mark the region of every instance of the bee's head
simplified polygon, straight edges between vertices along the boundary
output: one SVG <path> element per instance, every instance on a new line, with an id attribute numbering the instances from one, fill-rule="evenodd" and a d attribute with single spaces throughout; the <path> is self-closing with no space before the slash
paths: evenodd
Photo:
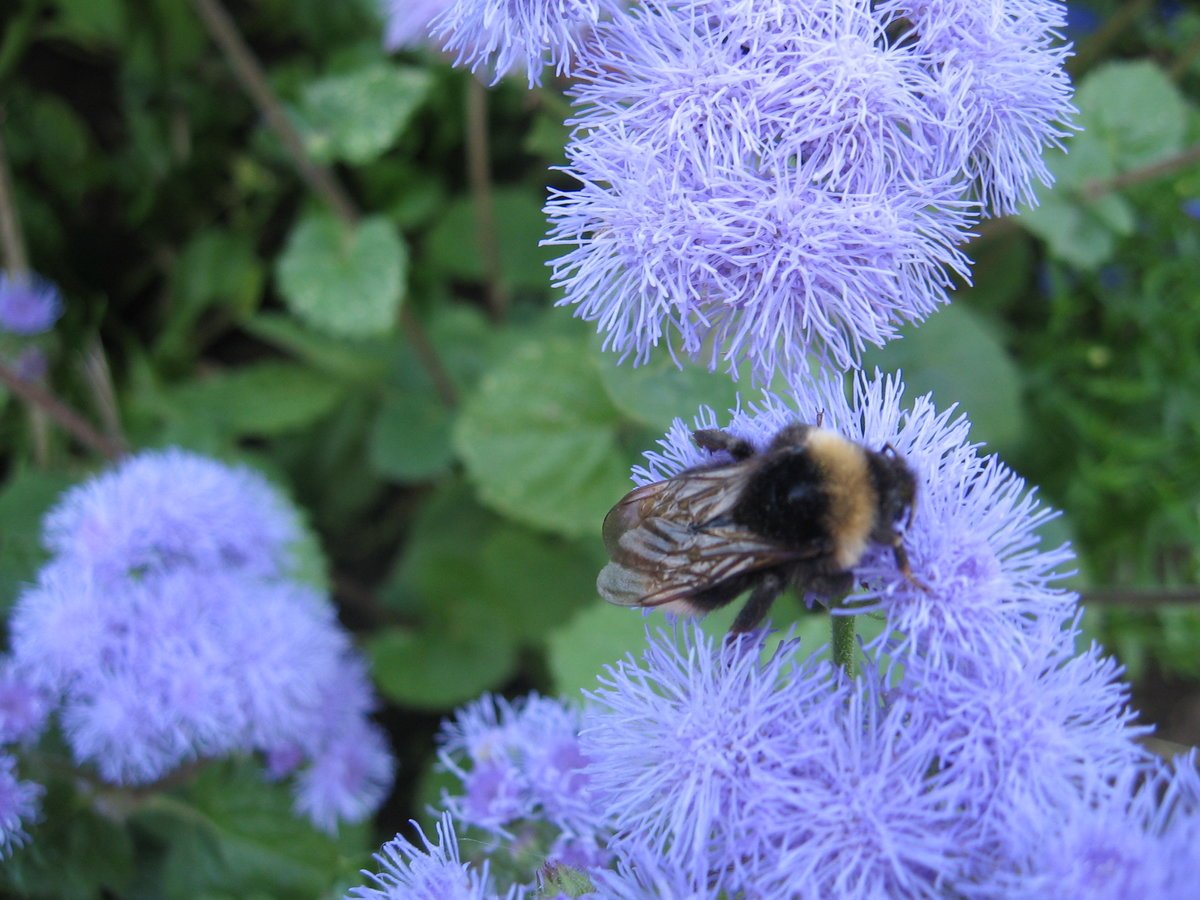
<path id="1" fill-rule="evenodd" d="M 900 519 L 905 517 L 905 529 L 911 526 L 916 504 L 917 486 L 915 475 L 906 462 L 889 443 L 876 457 L 875 478 L 879 501 L 879 524 L 892 532 Z"/>

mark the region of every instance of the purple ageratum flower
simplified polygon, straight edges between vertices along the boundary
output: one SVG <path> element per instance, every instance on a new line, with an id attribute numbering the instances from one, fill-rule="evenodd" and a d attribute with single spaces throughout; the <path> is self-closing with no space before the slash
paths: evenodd
<path id="1" fill-rule="evenodd" d="M 571 706 L 534 694 L 511 703 L 501 697 L 485 696 L 463 708 L 443 728 L 440 756 L 443 766 L 463 780 L 464 794 L 443 796 L 444 805 L 461 821 L 498 833 L 517 820 L 534 818 L 552 823 L 576 836 L 587 837 L 604 824 L 591 792 L 586 767 L 589 761 L 579 742 L 582 714 Z M 569 855 L 571 848 L 563 848 L 563 855 Z"/>
<path id="2" fill-rule="evenodd" d="M 599 800 L 610 808 L 618 831 L 614 846 L 620 858 L 661 858 L 664 872 L 683 880 L 682 895 L 813 896 L 933 896 L 950 880 L 962 843 L 959 784 L 929 779 L 938 758 L 936 738 L 926 731 L 921 709 L 903 697 L 888 697 L 877 677 L 851 682 L 827 663 L 797 661 L 796 641 L 785 641 L 763 662 L 759 640 L 744 637 L 719 649 L 696 628 L 686 628 L 682 637 L 652 636 L 640 662 L 625 660 L 604 676 L 583 735 Z M 659 879 L 634 876 L 638 887 L 654 888 Z M 654 891 L 630 890 L 619 895 L 643 896 Z"/>
<path id="3" fill-rule="evenodd" d="M 888 41 L 885 26 L 864 3 L 848 3 L 823 8 L 788 0 L 752 4 L 717 0 L 653 0 L 599 25 L 583 51 L 572 97 L 579 114 L 571 121 L 579 134 L 616 129 L 657 153 L 678 145 L 684 159 L 712 162 L 712 168 L 756 168 L 765 172 L 801 170 L 812 183 L 854 189 L 874 186 L 880 174 L 901 177 L 945 168 L 946 125 L 929 105 L 941 88 L 925 60 Z"/>
<path id="4" fill-rule="evenodd" d="M 690 873 L 720 870 L 734 857 L 759 848 L 747 842 L 758 830 L 746 821 L 747 813 L 761 798 L 759 768 L 778 751 L 778 742 L 791 740 L 802 754 L 807 745 L 788 732 L 800 713 L 831 693 L 829 672 L 824 678 L 797 665 L 787 643 L 763 664 L 748 637 L 722 654 L 696 629 L 684 629 L 682 641 L 661 632 L 651 636 L 641 661 L 622 659 L 600 678 L 582 735 L 584 750 L 594 761 L 589 770 L 599 806 L 605 806 L 619 830 L 613 844 L 620 856 L 626 834 L 652 855 L 669 860 L 672 868 Z"/>
<path id="5" fill-rule="evenodd" d="M 746 358 L 767 381 L 779 356 L 792 366 L 810 351 L 843 368 L 856 365 L 864 345 L 886 343 L 901 322 L 921 320 L 946 299 L 953 273 L 967 278 L 969 263 L 957 248 L 980 213 L 1009 209 L 1031 195 L 1029 180 L 1048 177 L 1040 153 L 1066 133 L 1057 123 L 1071 112 L 1062 51 L 1051 46 L 1056 16 L 1049 2 L 935 3 L 955 31 L 914 31 L 900 4 L 853 2 L 818 7 L 796 0 L 650 0 L 599 25 L 580 51 L 573 96 L 577 113 L 565 171 L 579 186 L 550 196 L 548 244 L 566 247 L 553 276 L 580 317 L 597 322 L 610 348 L 641 363 L 666 336 L 674 352 L 731 366 Z"/>
<path id="6" fill-rule="evenodd" d="M 745 358 L 764 381 L 780 365 L 794 366 L 811 350 L 843 368 L 854 364 L 868 344 L 881 345 L 897 335 L 900 323 L 922 319 L 947 300 L 948 269 L 966 276 L 968 263 L 955 246 L 963 237 L 968 220 L 951 186 L 928 185 L 926 191 L 882 180 L 853 190 L 814 185 L 804 172 L 729 167 L 689 158 L 685 149 L 656 150 L 617 131 L 597 131 L 567 147 L 578 189 L 553 194 L 546 210 L 553 226 L 545 243 L 573 248 L 554 262 L 554 279 L 579 317 L 598 323 L 606 348 L 643 364 L 661 342 L 716 369 L 722 359 L 731 372 Z"/>
<path id="7" fill-rule="evenodd" d="M 28 336 L 42 333 L 49 330 L 62 314 L 63 304 L 58 288 L 51 282 L 32 274 L 16 276 L 0 271 L 0 329 L 14 334 Z"/>
<path id="8" fill-rule="evenodd" d="M 903 539 L 916 577 L 929 589 L 923 590 L 906 581 L 898 572 L 890 548 L 873 548 L 856 569 L 858 589 L 847 599 L 858 611 L 886 611 L 890 628 L 904 636 L 908 650 L 938 663 L 967 649 L 973 658 L 1009 659 L 1018 644 L 1033 648 L 1048 640 L 1047 633 L 1074 619 L 1077 598 L 1054 585 L 1073 558 L 1068 548 L 1042 549 L 1038 528 L 1055 513 L 1039 505 L 1022 480 L 993 457 L 982 457 L 968 439 L 969 421 L 935 409 L 930 396 L 918 397 L 907 411 L 902 408 L 903 386 L 898 377 L 858 376 L 855 380 L 852 399 L 847 397 L 840 379 L 828 378 L 795 386 L 787 397 L 763 391 L 759 402 L 729 412 L 728 431 L 762 449 L 781 428 L 796 421 L 812 423 L 821 413 L 824 427 L 875 450 L 890 444 L 912 467 L 918 483 L 915 516 Z M 661 450 L 646 453 L 647 465 L 634 468 L 634 482 L 640 485 L 662 480 L 690 467 L 721 461 L 694 446 L 689 427 L 679 419 L 660 443 Z M 694 420 L 697 428 L 727 427 L 708 409 Z"/>
<path id="9" fill-rule="evenodd" d="M 580 184 L 573 191 L 553 191 L 546 210 L 552 225 L 546 244 L 570 247 L 554 264 L 554 277 L 578 315 L 606 332 L 605 346 L 643 363 L 660 341 L 715 368 L 722 357 L 732 371 L 745 358 L 766 381 L 780 359 L 791 366 L 811 350 L 843 368 L 856 364 L 866 344 L 885 344 L 903 322 L 922 319 L 946 299 L 953 271 L 966 278 L 970 262 L 957 250 L 975 216 L 947 162 L 944 118 L 929 106 L 940 85 L 910 52 L 888 46 L 881 25 L 864 5 L 841 6 L 834 15 L 792 1 L 752 4 L 722 0 L 661 0 L 600 26 L 584 54 L 575 101 L 580 109 L 565 171 Z"/>
<path id="10" fill-rule="evenodd" d="M 209 570 L 236 568 L 250 575 L 273 576 L 287 573 L 292 547 L 301 538 L 295 513 L 264 478 L 247 467 L 229 465 L 177 448 L 143 452 L 67 491 L 44 519 L 44 543 L 51 552 L 89 568 L 102 580 L 167 570 L 184 565 Z"/>
<path id="11" fill-rule="evenodd" d="M 23 743 L 34 740 L 42 733 L 52 703 L 46 693 L 35 686 L 13 665 L 11 659 L 0 663 L 0 744 Z"/>
<path id="12" fill-rule="evenodd" d="M 336 832 L 339 821 L 360 822 L 368 818 L 384 801 L 393 783 L 395 764 L 384 733 L 365 719 L 355 719 L 348 729 L 328 742 L 306 770 L 298 776 L 296 788 L 296 811 L 309 819 L 319 828 L 331 833 Z"/>
<path id="13" fill-rule="evenodd" d="M 295 747 L 312 766 L 298 786 L 298 806 L 324 828 L 336 817 L 359 820 L 378 804 L 390 783 L 391 760 L 364 718 L 372 703 L 368 683 L 330 604 L 312 589 L 292 582 L 254 579 L 242 574 L 182 567 L 143 578 L 99 584 L 73 560 L 56 560 L 42 571 L 38 583 L 19 597 L 10 624 L 14 662 L 38 688 L 59 699 L 64 732 L 77 762 L 94 764 L 105 780 L 123 784 L 150 783 L 191 759 Z M 354 734 L 358 747 L 343 745 Z"/>
<path id="14" fill-rule="evenodd" d="M 1021 204 L 1034 204 L 1033 179 L 1049 185 L 1053 180 L 1041 156 L 1047 146 L 1062 147 L 1061 140 L 1071 133 L 1068 123 L 1076 111 L 1071 102 L 1072 85 L 1063 65 L 1072 52 L 1061 36 L 1066 26 L 1066 5 L 1054 0 L 887 0 L 876 5 L 877 13 L 886 20 L 905 23 L 910 29 L 905 40 L 938 67 L 944 88 L 952 99 L 943 112 L 961 143 L 962 169 L 988 214 L 999 215 L 1014 213 Z"/>
<path id="15" fill-rule="evenodd" d="M 298 778 L 295 786 L 296 809 L 326 831 L 334 831 L 338 821 L 359 822 L 370 816 L 382 803 L 392 786 L 395 764 L 384 733 L 369 721 L 368 715 L 378 707 L 366 662 L 355 653 L 345 650 L 333 671 L 329 672 L 316 691 L 319 703 L 309 707 L 313 720 L 308 731 L 292 740 L 302 748 L 301 757 L 312 761 Z M 279 761 L 278 753 L 269 755 Z"/>
<path id="16" fill-rule="evenodd" d="M 1200 840 L 1200 786 L 1194 753 L 1176 758 L 1173 769 L 1161 761 L 1113 774 L 1099 774 L 1071 807 L 1060 811 L 1057 826 L 1044 835 L 1032 865 L 1020 870 L 998 870 L 983 884 L 990 894 L 1023 900 L 1051 896 L 1072 900 L 1120 900 L 1130 897 L 1192 897 L 1200 874 L 1200 857 L 1194 852 Z"/>
<path id="17" fill-rule="evenodd" d="M 453 4 L 454 0 L 382 0 L 381 6 L 385 21 L 384 46 L 391 51 L 414 48 L 428 43 L 430 38 L 430 25 L 435 18 Z"/>
<path id="18" fill-rule="evenodd" d="M 697 871 L 685 871 L 678 865 L 665 859 L 649 848 L 638 845 L 636 836 L 631 835 L 624 845 L 614 868 L 594 868 L 587 872 L 597 891 L 584 897 L 602 897 L 606 900 L 661 900 L 666 897 L 675 900 L 708 900 L 713 897 L 734 896 L 732 878 L 723 872 Z"/>
<path id="19" fill-rule="evenodd" d="M 508 900 L 517 900 L 525 895 L 524 889 L 512 888 L 502 895 L 495 888 L 485 863 L 479 870 L 461 862 L 458 843 L 453 820 L 449 813 L 443 813 L 436 827 L 437 843 L 432 842 L 414 822 L 424 848 L 399 835 L 382 847 L 374 857 L 383 870 L 378 873 L 362 871 L 374 885 L 353 888 L 346 896 L 358 900 L 493 900 L 502 896 Z"/>
<path id="20" fill-rule="evenodd" d="M 1076 807 L 1089 785 L 1099 786 L 1126 772 L 1145 767 L 1149 754 L 1136 742 L 1151 729 L 1134 725 L 1135 714 L 1128 705 L 1128 687 L 1119 681 L 1120 667 L 1096 647 L 1073 657 L 1073 633 L 1068 630 L 1055 645 L 1048 641 L 1038 652 L 1027 654 L 1017 641 L 1010 661 L 984 657 L 972 662 L 968 646 L 950 669 L 910 653 L 901 657 L 906 679 L 899 689 L 924 714 L 924 726 L 938 748 L 936 783 L 952 782 L 961 789 L 957 811 L 964 825 L 964 839 L 974 850 L 967 869 L 972 880 L 984 880 L 994 871 L 1028 870 L 1063 813 Z"/>
<path id="21" fill-rule="evenodd" d="M 579 46 L 578 32 L 596 24 L 602 14 L 618 0 L 452 0 L 445 10 L 432 21 L 431 30 L 446 50 L 457 54 L 456 64 L 489 74 L 493 84 L 511 70 L 526 70 L 530 87 L 541 84 L 542 69 L 547 65 L 553 65 L 557 74 L 564 74 Z"/>
<path id="22" fill-rule="evenodd" d="M 24 845 L 28 840 L 25 824 L 36 819 L 39 812 L 40 800 L 44 790 L 40 785 L 18 779 L 15 771 L 16 761 L 8 755 L 0 755 L 0 859 L 7 857 L 14 848 Z"/>

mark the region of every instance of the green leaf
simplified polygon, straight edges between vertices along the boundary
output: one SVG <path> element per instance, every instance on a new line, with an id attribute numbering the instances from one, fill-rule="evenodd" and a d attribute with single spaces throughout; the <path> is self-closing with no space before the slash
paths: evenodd
<path id="1" fill-rule="evenodd" d="M 493 193 L 493 217 L 497 226 L 496 241 L 503 280 L 509 287 L 549 293 L 550 273 L 546 263 L 558 253 L 555 249 L 538 246 L 546 231 L 541 194 L 530 189 L 502 188 Z M 478 241 L 478 227 L 474 205 L 470 198 L 462 197 L 451 203 L 438 223 L 428 234 L 425 245 L 426 256 L 432 265 L 453 278 L 481 284 L 486 278 L 483 254 Z"/>
<path id="2" fill-rule="evenodd" d="M 72 479 L 62 474 L 28 470 L 20 470 L 11 476 L 0 494 L 0 611 L 8 611 L 23 585 L 32 581 L 47 556 L 40 543 L 42 517 L 72 483 Z"/>
<path id="3" fill-rule="evenodd" d="M 1188 103 L 1167 75 L 1150 60 L 1110 62 L 1091 71 L 1080 85 L 1075 99 L 1080 111 L 1079 123 L 1085 130 L 1078 140 L 1095 141 L 1105 146 L 1118 171 L 1125 171 L 1147 165 L 1176 154 L 1183 148 L 1188 118 Z"/>
<path id="4" fill-rule="evenodd" d="M 283 782 L 267 783 L 258 767 L 248 762 L 211 765 L 179 796 L 162 795 L 149 802 L 139 819 L 154 832 L 167 838 L 167 853 L 161 872 L 163 896 L 185 898 L 215 894 L 241 896 L 260 891 L 270 896 L 317 896 L 330 890 L 340 877 L 357 867 L 365 855 L 366 828 L 341 826 L 336 839 L 323 834 L 295 815 L 289 790 Z"/>
<path id="5" fill-rule="evenodd" d="M 430 627 L 459 632 L 499 628 L 510 638 L 527 642 L 539 641 L 548 630 L 566 620 L 577 608 L 594 597 L 595 576 L 603 562 L 598 539 L 587 542 L 571 541 L 527 529 L 479 507 L 465 485 L 451 482 L 434 494 L 422 509 L 412 528 L 412 536 L 390 587 L 405 612 L 418 617 Z M 490 618 L 485 625 L 477 610 L 487 610 Z"/>
<path id="6" fill-rule="evenodd" d="M 191 239 L 184 248 L 172 274 L 172 294 L 178 305 L 173 312 L 173 319 L 182 316 L 188 324 L 194 321 L 197 313 L 210 306 L 217 304 L 228 306 L 241 315 L 249 314 L 257 306 L 263 282 L 263 272 L 249 237 L 220 228 L 211 228 L 201 232 Z"/>
<path id="7" fill-rule="evenodd" d="M 30 110 L 28 123 L 23 123 L 22 134 L 12 136 L 14 156 L 33 157 L 43 172 L 54 173 L 71 172 L 74 177 L 55 179 L 52 190 L 79 203 L 101 171 L 95 164 L 88 127 L 67 102 L 55 95 L 39 95 Z"/>
<path id="8" fill-rule="evenodd" d="M 189 358 L 197 352 L 195 336 L 196 323 L 208 308 L 223 305 L 237 320 L 252 314 L 260 301 L 265 272 L 248 237 L 219 228 L 201 231 L 185 246 L 171 275 L 171 293 L 173 304 L 157 343 L 157 354 L 170 358 Z"/>
<path id="9" fill-rule="evenodd" d="M 300 124 L 306 147 L 315 159 L 323 162 L 344 161 L 355 164 L 369 163 L 390 148 L 427 96 L 432 79 L 426 71 L 415 68 L 403 68 L 381 63 L 374 63 L 352 72 L 323 78 L 305 86 L 299 113 Z"/>
<path id="10" fill-rule="evenodd" d="M 506 628 L 524 640 L 539 639 L 552 628 L 567 620 L 574 612 L 594 598 L 596 576 L 603 563 L 597 538 L 594 548 L 509 525 L 497 529 L 485 539 L 481 549 L 481 557 L 493 607 L 502 618 Z"/>
<path id="11" fill-rule="evenodd" d="M 863 366 L 869 372 L 873 367 L 902 370 L 909 399 L 932 391 L 935 404 L 943 409 L 956 401 L 972 422 L 972 436 L 988 443 L 994 449 L 1007 450 L 1019 443 L 1024 431 L 1025 416 L 1019 370 L 988 323 L 963 304 L 957 303 L 940 310 L 919 325 L 905 327 L 903 337 L 866 354 Z"/>
<path id="12" fill-rule="evenodd" d="M 545 897 L 558 897 L 565 896 L 570 898 L 581 897 L 591 894 L 597 889 L 585 872 L 563 864 L 547 862 L 541 872 L 542 883 L 541 890 Z"/>
<path id="13" fill-rule="evenodd" d="M 45 35 L 84 46 L 99 47 L 119 44 L 124 36 L 125 28 L 124 5 L 118 0 L 52 0 L 56 11 L 45 31 Z"/>
<path id="14" fill-rule="evenodd" d="M 39 821 L 30 828 L 30 843 L 13 851 L 0 868 L 0 891 L 5 896 L 62 898 L 66 900 L 84 900 L 104 896 L 125 896 L 135 871 L 134 848 L 128 831 L 121 825 L 98 815 L 87 804 L 74 785 L 60 779 L 49 779 Z"/>
<path id="15" fill-rule="evenodd" d="M 412 393 L 388 393 L 373 424 L 369 438 L 369 455 L 372 465 L 379 474 L 400 481 L 418 481 L 428 479 L 447 471 L 453 458 L 450 440 L 453 420 L 451 412 L 439 398 L 429 392 Z"/>
<path id="16" fill-rule="evenodd" d="M 1133 206 L 1118 192 L 1109 191 L 1096 196 L 1088 192 L 1092 185 L 1101 185 L 1120 174 L 1171 156 L 1182 150 L 1186 134 L 1187 103 L 1167 77 L 1152 62 L 1111 62 L 1092 71 L 1081 85 L 1076 100 L 1080 110 L 1078 124 L 1084 129 L 1069 142 L 1067 151 L 1049 150 L 1045 159 L 1055 179 L 1054 188 L 1038 187 L 1038 206 L 1022 210 L 1021 223 L 1046 242 L 1053 255 L 1076 268 L 1087 271 L 1097 269 L 1112 257 L 1120 239 L 1133 234 L 1137 222 Z"/>
<path id="17" fill-rule="evenodd" d="M 292 311 L 313 327 L 342 337 L 364 337 L 386 333 L 393 328 L 403 298 L 408 261 L 405 245 L 386 219 L 379 217 L 366 218 L 354 229 L 345 226 L 331 216 L 318 213 L 304 217 L 292 231 L 277 267 L 280 290 Z"/>
<path id="18" fill-rule="evenodd" d="M 639 423 L 664 432 L 676 417 L 690 420 L 701 406 L 710 406 L 720 415 L 735 405 L 737 398 L 737 385 L 727 375 L 712 372 L 686 361 L 681 370 L 666 352 L 657 353 L 647 364 L 636 367 L 627 364 L 617 365 L 613 357 L 600 351 L 597 340 L 594 345 L 597 356 L 597 367 L 607 394 L 617 409 Z"/>
<path id="19" fill-rule="evenodd" d="M 380 381 L 387 372 L 389 362 L 395 354 L 394 343 L 385 339 L 367 339 L 350 343 L 320 331 L 314 331 L 289 315 L 276 313 L 261 313 L 242 323 L 242 328 L 259 339 L 304 361 L 314 368 L 346 381 L 373 383 Z"/>
<path id="20" fill-rule="evenodd" d="M 324 376 L 300 365 L 282 362 L 263 362 L 225 371 L 201 380 L 186 383 L 168 392 L 166 415 L 175 420 L 197 420 L 214 424 L 219 430 L 235 436 L 273 436 L 310 425 L 331 411 L 343 394 L 344 387 Z"/>
<path id="21" fill-rule="evenodd" d="M 435 631 L 410 631 L 391 629 L 381 631 L 368 641 L 365 649 L 372 663 L 372 669 L 381 692 L 397 703 L 417 708 L 436 710 L 449 709 L 499 685 L 510 676 L 516 664 L 515 646 L 502 629 L 485 629 L 460 635 L 450 635 Z M 481 622 L 495 618 L 485 610 L 480 610 Z"/>
<path id="22" fill-rule="evenodd" d="M 1075 268 L 1093 272 L 1111 258 L 1117 248 L 1117 235 L 1084 204 L 1065 194 L 1060 195 L 1052 193 L 1042 198 L 1038 207 L 1024 210 L 1021 215 L 1021 223 L 1045 242 L 1052 255 Z"/>
<path id="23" fill-rule="evenodd" d="M 581 610 L 567 623 L 550 634 L 547 656 L 555 693 L 571 699 L 579 699 L 581 690 L 596 690 L 598 677 L 606 667 L 631 652 L 638 654 L 645 645 L 646 627 L 664 622 L 661 616 L 656 620 L 633 610 L 608 604 L 597 598 L 593 605 Z"/>
<path id="24" fill-rule="evenodd" d="M 463 405 L 454 434 L 454 445 L 486 504 L 520 522 L 568 535 L 596 534 L 608 509 L 628 488 L 627 461 L 617 447 L 615 433 L 620 421 L 584 344 L 567 338 L 551 338 L 518 346 L 507 359 L 485 374 L 476 392 Z"/>

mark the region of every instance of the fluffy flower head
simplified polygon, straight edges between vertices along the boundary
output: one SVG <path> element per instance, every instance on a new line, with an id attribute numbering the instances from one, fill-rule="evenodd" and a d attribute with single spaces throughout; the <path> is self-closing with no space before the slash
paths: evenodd
<path id="1" fill-rule="evenodd" d="M 285 575 L 292 545 L 300 539 L 296 516 L 264 478 L 247 467 L 229 465 L 177 448 L 142 452 L 66 492 L 44 520 L 44 543 L 61 559 L 71 559 L 103 579 L 165 571 L 185 565 L 204 570 L 236 568 L 254 576 Z"/>
<path id="2" fill-rule="evenodd" d="M 431 28 L 446 50 L 457 54 L 456 63 L 477 72 L 489 73 L 494 83 L 511 70 L 525 70 L 531 87 L 541 83 L 542 68 L 552 64 L 558 74 L 564 74 L 579 45 L 578 33 L 597 22 L 602 11 L 613 0 L 452 0 L 442 14 L 435 18 Z"/>
<path id="3" fill-rule="evenodd" d="M 62 314 L 63 304 L 58 288 L 52 283 L 36 275 L 14 276 L 0 271 L 0 329 L 18 335 L 35 335 L 49 330 Z"/>
<path id="4" fill-rule="evenodd" d="M 506 825 L 520 819 L 537 818 L 577 834 L 589 834 L 602 823 L 586 772 L 589 761 L 580 744 L 581 712 L 569 706 L 535 694 L 512 703 L 499 697 L 485 696 L 464 708 L 443 728 L 440 757 L 444 767 L 461 777 L 465 793 L 444 798 L 448 808 L 460 821 L 493 831 L 502 831 Z"/>
<path id="5" fill-rule="evenodd" d="M 815 5 L 797 0 L 647 0 L 600 23 L 579 52 L 573 97 L 577 112 L 565 170 L 577 186 L 551 194 L 549 244 L 566 248 L 554 265 L 554 278 L 579 316 L 596 323 L 610 349 L 643 363 L 657 345 L 735 372 L 743 360 L 766 382 L 778 364 L 793 367 L 809 352 L 843 369 L 856 364 L 864 347 L 888 342 L 903 322 L 919 321 L 947 299 L 953 276 L 969 277 L 969 263 L 958 248 L 977 219 L 1031 198 L 1030 180 L 1048 178 L 1040 151 L 1064 136 L 1070 93 L 1055 29 L 1062 13 L 1050 0 L 987 0 L 983 3 L 880 4 L 851 0 Z"/>
<path id="6" fill-rule="evenodd" d="M 291 546 L 299 536 L 295 515 L 259 475 L 181 451 L 170 450 L 140 455 L 67 492 L 47 517 L 44 538 L 55 555 L 18 599 L 10 618 L 12 665 L 22 687 L 43 705 L 55 704 L 67 744 L 78 763 L 92 765 L 105 780 L 120 784 L 151 784 L 190 760 L 240 753 L 265 753 L 274 776 L 296 772 L 296 808 L 320 827 L 331 831 L 339 820 L 362 821 L 378 806 L 390 787 L 394 764 L 381 733 L 367 721 L 375 703 L 364 663 L 354 651 L 327 598 L 311 586 L 286 577 Z M 30 730 L 45 711 L 14 698 L 2 721 L 6 734 Z"/>
<path id="7" fill-rule="evenodd" d="M 452 4 L 453 0 L 382 0 L 382 10 L 385 20 L 384 46 L 390 50 L 397 50 L 414 48 L 429 42 L 429 31 L 432 21 Z"/>
<path id="8" fill-rule="evenodd" d="M 43 789 L 40 785 L 18 779 L 15 770 L 15 759 L 6 755 L 0 755 L 0 860 L 9 855 L 15 847 L 21 846 L 29 840 L 24 826 L 37 817 Z"/>
<path id="9" fill-rule="evenodd" d="M 420 847 L 399 834 L 374 856 L 381 867 L 380 873 L 362 871 L 374 885 L 352 889 L 347 896 L 359 900 L 481 900 L 495 900 L 501 896 L 494 888 L 485 863 L 481 871 L 461 862 L 453 818 L 445 812 L 436 826 L 437 842 L 430 840 L 413 821 L 424 847 Z M 512 888 L 504 897 L 513 900 L 524 895 Z"/>

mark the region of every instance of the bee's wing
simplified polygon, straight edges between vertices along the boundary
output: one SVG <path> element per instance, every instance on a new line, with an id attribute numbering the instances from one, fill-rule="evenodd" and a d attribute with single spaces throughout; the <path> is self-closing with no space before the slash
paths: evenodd
<path id="1" fill-rule="evenodd" d="M 597 586 L 602 597 L 611 603 L 627 606 L 657 606 L 683 599 L 731 578 L 785 562 L 816 555 L 816 550 L 789 548 L 762 537 L 731 521 L 730 514 L 747 480 L 757 467 L 756 459 L 721 466 L 694 470 L 632 491 L 613 508 L 604 521 L 604 543 L 612 561 L 599 574 Z"/>

